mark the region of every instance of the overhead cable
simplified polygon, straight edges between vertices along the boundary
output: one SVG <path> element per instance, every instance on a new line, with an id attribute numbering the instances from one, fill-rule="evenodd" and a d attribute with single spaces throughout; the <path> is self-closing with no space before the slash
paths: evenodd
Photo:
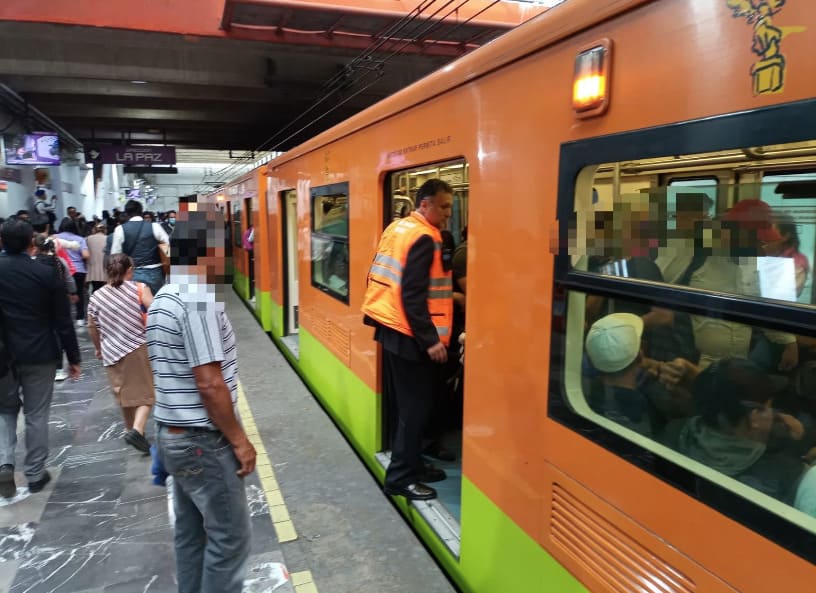
<path id="1" fill-rule="evenodd" d="M 446 24 L 446 19 L 471 0 L 463 0 L 439 19 L 431 20 L 456 1 L 449 0 L 430 15 L 418 22 L 416 27 L 411 26 L 438 0 L 426 0 L 384 32 L 377 41 L 348 63 L 343 69 L 328 80 L 320 87 L 325 93 L 312 103 L 309 107 L 266 140 L 253 151 L 229 166 L 217 174 L 219 179 L 226 177 L 234 168 L 245 166 L 244 162 L 254 158 L 254 153 L 268 150 L 273 151 L 326 117 L 375 84 L 385 73 L 384 66 L 411 43 L 415 43 L 433 30 Z M 285 133 L 340 91 L 347 90 L 363 82 L 373 73 L 377 73 L 376 78 L 293 132 L 278 140 Z M 448 36 L 499 2 L 495 1 L 464 21 L 459 23 L 438 40 L 427 42 L 431 45 L 441 42 Z M 371 56 L 386 43 L 402 43 L 385 58 L 372 62 Z M 413 28 L 408 35 L 402 32 L 408 28 Z M 357 75 L 360 70 L 364 70 L 361 74 Z M 394 37 L 401 33 L 400 38 Z"/>

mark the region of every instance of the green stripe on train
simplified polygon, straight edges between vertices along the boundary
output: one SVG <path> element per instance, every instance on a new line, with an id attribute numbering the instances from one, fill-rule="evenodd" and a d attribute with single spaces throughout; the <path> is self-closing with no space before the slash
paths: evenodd
<path id="1" fill-rule="evenodd" d="M 554 558 L 516 524 L 467 478 L 463 477 L 462 490 L 462 536 L 460 565 L 459 569 L 465 582 L 461 584 L 466 591 L 489 591 L 543 593 L 589 593 L 587 589 Z"/>
<path id="2" fill-rule="evenodd" d="M 300 327 L 300 354 L 298 365 L 303 376 L 315 394 L 361 455 L 372 470 L 380 476 L 385 475 L 373 455 L 380 449 L 381 435 L 379 419 L 381 415 L 381 401 L 379 395 L 373 391 L 329 350 L 307 331 Z"/>
<path id="3" fill-rule="evenodd" d="M 395 498 L 397 505 L 456 582 L 466 593 L 493 591 L 543 593 L 587 593 L 587 589 L 514 522 L 467 478 L 463 476 L 462 491 L 462 538 L 460 558 L 454 557 L 432 529 L 402 497 Z M 300 328 L 300 359 L 295 359 L 276 338 L 279 346 L 376 476 L 382 481 L 385 472 L 374 457 L 380 446 L 381 398 L 308 331 Z M 282 307 L 271 300 L 272 307 L 282 327 Z"/>
<path id="4" fill-rule="evenodd" d="M 268 291 L 256 291 L 258 312 L 262 327 L 266 331 L 271 333 L 276 337 L 281 337 L 283 328 L 283 308 L 273 301 L 271 295 Z"/>
<path id="5" fill-rule="evenodd" d="M 247 277 L 241 272 L 236 269 L 234 270 L 233 285 L 236 292 L 243 300 L 248 301 L 249 299 L 249 282 Z"/>

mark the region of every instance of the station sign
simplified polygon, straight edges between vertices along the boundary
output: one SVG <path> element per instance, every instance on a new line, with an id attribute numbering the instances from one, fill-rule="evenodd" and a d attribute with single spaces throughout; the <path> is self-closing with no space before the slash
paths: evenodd
<path id="1" fill-rule="evenodd" d="M 86 163 L 93 163 L 149 166 L 154 165 L 174 165 L 176 161 L 176 150 L 174 146 L 126 146 L 104 145 L 86 148 L 85 153 Z"/>

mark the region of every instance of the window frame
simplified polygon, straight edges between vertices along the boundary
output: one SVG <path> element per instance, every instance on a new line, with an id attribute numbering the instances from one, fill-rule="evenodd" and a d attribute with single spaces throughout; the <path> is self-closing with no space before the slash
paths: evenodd
<path id="1" fill-rule="evenodd" d="M 315 229 L 315 204 L 318 198 L 338 194 L 344 194 L 348 202 L 350 195 L 349 181 L 311 187 L 310 192 L 310 281 L 312 287 L 348 305 L 350 301 L 351 285 L 351 274 L 350 267 L 351 263 L 350 252 L 350 205 L 347 201 L 346 213 L 347 231 L 346 236 L 323 232 Z M 347 284 L 348 290 L 346 294 L 341 293 L 315 281 L 314 237 L 337 244 L 344 244 L 349 255 Z"/>
<path id="2" fill-rule="evenodd" d="M 678 286 L 599 275 L 573 269 L 568 251 L 570 222 L 574 215 L 576 182 L 583 169 L 597 164 L 658 157 L 674 154 L 689 154 L 804 141 L 816 139 L 815 100 L 807 100 L 748 111 L 564 143 L 560 151 L 557 212 L 560 248 L 555 260 L 550 381 L 548 403 L 548 417 L 712 508 L 816 565 L 816 547 L 807 543 L 813 541 L 814 533 L 785 519 L 761 505 L 661 455 L 614 431 L 579 414 L 571 408 L 567 393 L 567 360 L 570 292 L 574 291 L 674 309 L 688 313 L 705 315 L 803 335 L 816 336 L 816 308 L 805 308 L 733 295 L 726 296 Z"/>

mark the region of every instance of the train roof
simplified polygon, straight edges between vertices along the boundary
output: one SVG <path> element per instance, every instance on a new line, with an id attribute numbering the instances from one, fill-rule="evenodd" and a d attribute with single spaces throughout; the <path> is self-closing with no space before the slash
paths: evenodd
<path id="1" fill-rule="evenodd" d="M 278 166 L 297 158 L 458 87 L 478 79 L 488 73 L 578 33 L 635 7 L 654 0 L 566 0 L 565 2 L 533 18 L 480 48 L 434 72 L 394 94 L 283 154 L 267 164 L 266 172 L 272 172 Z"/>

